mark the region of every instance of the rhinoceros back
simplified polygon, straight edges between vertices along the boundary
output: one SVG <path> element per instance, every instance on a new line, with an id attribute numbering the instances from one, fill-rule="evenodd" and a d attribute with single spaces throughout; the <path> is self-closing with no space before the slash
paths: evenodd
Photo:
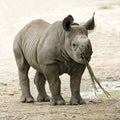
<path id="1" fill-rule="evenodd" d="M 50 24 L 40 19 L 36 20 L 35 20 L 26 25 L 18 34 L 15 39 L 14 44 L 19 44 L 19 46 L 22 51 L 24 56 L 27 61 L 33 68 L 37 69 L 38 66 L 37 61 L 37 46 L 40 41 L 40 39 L 43 33 Z"/>

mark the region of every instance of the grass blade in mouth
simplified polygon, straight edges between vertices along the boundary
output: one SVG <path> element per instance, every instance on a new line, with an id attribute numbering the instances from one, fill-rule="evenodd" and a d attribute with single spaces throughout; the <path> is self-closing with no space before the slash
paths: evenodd
<path id="1" fill-rule="evenodd" d="M 110 95 L 109 92 L 104 89 L 97 78 L 96 78 L 92 69 L 89 63 L 84 56 L 84 54 L 82 54 L 82 57 L 85 64 L 87 68 L 91 78 L 93 86 L 96 92 L 97 90 L 97 89 L 96 85 L 97 83 L 100 88 L 101 90 L 102 88 L 102 90 L 107 97 L 111 96 Z M 81 52 L 83 51 L 79 48 Z"/>
<path id="2" fill-rule="evenodd" d="M 90 65 L 89 65 L 87 60 L 83 57 L 84 62 L 87 68 L 91 78 L 94 89 L 97 91 L 97 88 L 94 80 L 93 71 L 91 69 Z"/>
<path id="3" fill-rule="evenodd" d="M 82 55 L 84 62 L 87 68 L 91 78 L 93 86 L 96 92 L 97 90 L 96 83 L 97 83 L 99 87 L 100 87 L 107 97 L 111 96 L 110 95 L 109 92 L 104 89 L 98 80 L 95 76 L 93 71 L 89 63 L 85 58 L 84 55 Z"/>

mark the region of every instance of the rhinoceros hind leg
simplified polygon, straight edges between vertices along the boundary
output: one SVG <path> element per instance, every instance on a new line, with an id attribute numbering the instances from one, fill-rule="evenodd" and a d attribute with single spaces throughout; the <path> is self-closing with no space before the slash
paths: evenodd
<path id="1" fill-rule="evenodd" d="M 45 88 L 45 84 L 46 80 L 43 74 L 38 72 L 37 70 L 34 80 L 34 82 L 36 86 L 38 91 L 38 95 L 37 100 L 39 102 L 45 102 L 50 101 L 50 98 L 47 94 Z"/>
<path id="2" fill-rule="evenodd" d="M 19 77 L 19 81 L 22 92 L 22 95 L 20 99 L 20 102 L 28 102 L 26 103 L 34 102 L 34 100 L 32 96 L 30 91 L 30 87 L 29 82 L 28 73 L 30 66 L 27 62 L 24 56 L 22 50 L 18 47 L 20 46 L 15 45 L 17 46 L 14 46 L 14 53 L 18 69 Z"/>

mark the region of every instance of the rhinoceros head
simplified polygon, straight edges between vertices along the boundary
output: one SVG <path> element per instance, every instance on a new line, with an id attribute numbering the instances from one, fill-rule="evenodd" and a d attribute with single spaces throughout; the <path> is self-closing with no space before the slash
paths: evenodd
<path id="1" fill-rule="evenodd" d="M 83 54 L 85 58 L 89 61 L 91 57 L 92 53 L 92 48 L 91 43 L 88 37 L 88 30 L 93 30 L 95 26 L 94 19 L 94 15 L 93 13 L 93 17 L 89 20 L 83 25 L 80 25 L 76 23 L 73 23 L 74 20 L 72 16 L 70 15 L 63 20 L 63 27 L 65 31 L 65 49 L 67 53 L 72 59 L 78 63 L 84 64 L 83 63 Z"/>

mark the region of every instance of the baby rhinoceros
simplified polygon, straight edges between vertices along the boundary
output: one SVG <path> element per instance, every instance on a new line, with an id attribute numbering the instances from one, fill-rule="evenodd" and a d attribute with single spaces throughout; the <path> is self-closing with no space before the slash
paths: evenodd
<path id="1" fill-rule="evenodd" d="M 88 30 L 93 30 L 95 26 L 94 20 L 94 16 L 84 24 L 82 25 L 73 22 L 74 20 L 72 16 L 68 15 L 69 16 L 65 17 L 63 21 L 58 21 L 52 24 L 40 19 L 36 20 L 33 21 L 28 24 L 19 32 L 15 38 L 13 45 L 13 48 L 16 61 L 18 69 L 20 85 L 22 91 L 22 95 L 20 99 L 21 102 L 28 102 L 26 103 L 34 102 L 34 100 L 31 94 L 30 89 L 28 73 L 30 67 L 32 67 L 36 70 L 36 74 L 34 80 L 35 83 L 38 91 L 38 95 L 37 100 L 40 102 L 44 101 L 48 101 L 50 100 L 51 105 L 64 105 L 65 101 L 61 95 L 61 84 L 60 80 L 59 75 L 66 73 L 70 75 L 70 80 L 71 96 L 70 103 L 71 105 L 84 104 L 85 102 L 82 98 L 80 94 L 80 88 L 81 78 L 86 66 L 85 66 L 82 55 L 89 61 L 91 57 L 92 53 L 92 50 L 91 43 L 88 37 Z M 46 80 L 48 81 L 50 90 L 51 92 L 51 100 L 49 97 L 46 92 L 45 88 L 45 84 Z"/>

